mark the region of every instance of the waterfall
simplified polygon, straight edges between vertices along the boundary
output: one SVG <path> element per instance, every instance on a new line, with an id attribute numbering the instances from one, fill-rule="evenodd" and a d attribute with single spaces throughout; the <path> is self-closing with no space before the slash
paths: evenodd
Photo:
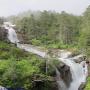
<path id="1" fill-rule="evenodd" d="M 70 85 L 68 89 L 63 81 L 62 79 L 61 81 L 60 74 L 60 73 L 56 67 L 56 72 L 58 80 L 57 81 L 59 89 L 60 90 L 78 90 L 78 88 L 79 88 L 81 84 L 86 82 L 86 78 L 88 74 L 88 72 L 87 65 L 85 61 L 83 61 L 80 63 L 76 63 L 73 59 L 77 57 L 71 58 L 67 57 L 72 53 L 70 52 L 66 52 L 68 51 L 61 50 L 61 53 L 59 57 L 58 58 L 59 61 L 64 63 L 65 64 L 70 67 L 70 69 L 72 76 L 72 83 L 71 81 Z M 18 48 L 24 49 L 26 51 L 31 52 L 40 56 L 44 58 L 45 58 L 46 54 L 47 55 L 45 51 L 38 50 L 38 49 L 30 45 L 25 44 L 21 44 L 20 45 L 19 40 L 15 31 L 12 27 L 13 25 L 8 24 L 8 26 L 6 25 L 3 26 L 8 30 L 8 39 L 9 39 L 11 43 L 16 43 Z"/>
<path id="2" fill-rule="evenodd" d="M 62 53 L 60 58 L 57 58 L 68 66 L 70 67 L 70 69 L 72 76 L 72 81 L 69 88 L 67 89 L 70 90 L 78 90 L 81 84 L 86 82 L 86 80 L 88 73 L 87 65 L 85 61 L 80 62 L 82 63 L 77 63 L 73 61 L 73 58 L 72 59 L 67 57 L 69 54 L 69 52 L 66 52 L 66 51 Z M 74 57 L 75 58 L 80 56 L 78 56 Z M 64 55 L 64 53 L 65 53 L 65 54 Z"/>
<path id="3" fill-rule="evenodd" d="M 15 31 L 12 27 L 14 27 L 14 25 L 10 24 L 12 23 L 6 22 L 4 24 L 5 29 L 9 30 L 8 31 L 8 39 L 9 39 L 11 43 L 18 43 L 19 41 L 19 40 Z"/>
<path id="4" fill-rule="evenodd" d="M 16 34 L 14 29 L 13 28 L 9 28 L 8 31 L 8 39 L 13 43 L 18 43 L 19 41 L 17 37 L 17 34 Z"/>

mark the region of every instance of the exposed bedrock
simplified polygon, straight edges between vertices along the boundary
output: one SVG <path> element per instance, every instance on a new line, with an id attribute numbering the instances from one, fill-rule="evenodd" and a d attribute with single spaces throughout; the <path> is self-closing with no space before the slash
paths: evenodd
<path id="1" fill-rule="evenodd" d="M 61 66 L 57 66 L 57 67 L 60 72 L 60 76 L 65 83 L 68 88 L 72 80 L 72 76 L 70 71 L 70 67 L 64 64 L 59 65 Z"/>

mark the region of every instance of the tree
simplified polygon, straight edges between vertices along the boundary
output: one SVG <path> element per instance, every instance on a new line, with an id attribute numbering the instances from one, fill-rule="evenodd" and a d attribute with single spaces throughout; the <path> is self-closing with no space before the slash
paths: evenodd
<path id="1" fill-rule="evenodd" d="M 82 22 L 83 22 L 81 26 L 82 28 L 81 29 L 81 33 L 79 43 L 81 48 L 83 48 L 85 52 L 86 52 L 89 57 L 90 54 L 90 5 L 84 13 L 84 14 L 82 18 Z"/>

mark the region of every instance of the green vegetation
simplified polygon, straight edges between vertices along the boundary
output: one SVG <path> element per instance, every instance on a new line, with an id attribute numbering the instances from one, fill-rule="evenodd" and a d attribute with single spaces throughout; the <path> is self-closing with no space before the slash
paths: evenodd
<path id="1" fill-rule="evenodd" d="M 87 84 L 85 90 L 90 90 L 90 77 L 88 77 L 87 82 Z"/>
<path id="2" fill-rule="evenodd" d="M 18 29 L 21 34 L 24 34 L 24 36 L 29 42 L 30 43 L 34 44 L 35 45 L 43 45 L 50 48 L 66 48 L 70 45 L 76 45 L 77 39 L 79 35 L 79 24 L 80 22 L 79 17 L 65 13 L 66 12 L 62 12 L 61 14 L 55 12 L 43 11 L 45 12 L 41 12 L 40 16 L 37 18 L 36 19 L 35 15 L 31 15 L 30 17 L 25 17 L 20 20 L 17 20 L 16 24 Z"/>
<path id="3" fill-rule="evenodd" d="M 16 48 L 16 46 L 3 42 L 0 41 L 0 85 L 4 86 L 8 88 L 11 87 L 15 88 L 18 87 L 22 87 L 26 89 L 24 90 L 31 90 L 33 87 L 33 81 L 36 80 L 47 80 L 51 77 L 48 75 L 47 77 L 45 70 L 45 60 L 36 55 L 35 55 L 31 53 L 26 52 L 20 49 Z M 45 83 L 48 84 L 48 82 Z"/>
<path id="4" fill-rule="evenodd" d="M 87 54 L 89 58 L 90 54 L 90 29 L 89 31 L 90 25 L 90 5 L 84 13 L 83 16 L 77 16 L 70 14 L 67 13 L 63 11 L 62 13 L 58 13 L 49 11 L 37 12 L 37 14 L 30 14 L 30 16 L 26 17 L 19 18 L 20 16 L 18 18 L 18 16 L 13 19 L 12 19 L 14 23 L 16 23 L 18 30 L 17 28 L 18 33 L 20 33 L 25 40 L 25 41 L 29 41 L 27 42 L 34 45 L 43 46 L 47 48 L 55 48 L 62 49 L 75 48 L 82 52 Z M 39 16 L 38 14 L 39 12 Z"/>

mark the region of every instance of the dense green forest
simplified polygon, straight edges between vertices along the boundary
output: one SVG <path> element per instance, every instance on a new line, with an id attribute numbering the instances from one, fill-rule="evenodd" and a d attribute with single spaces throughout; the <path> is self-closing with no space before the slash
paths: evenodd
<path id="1" fill-rule="evenodd" d="M 15 23 L 16 23 L 17 29 L 18 27 L 17 31 L 20 32 L 27 41 L 27 43 L 33 44 L 34 45 L 45 46 L 47 48 L 69 48 L 73 47 L 78 48 L 78 49 L 83 51 L 84 52 L 89 56 L 90 52 L 89 48 L 90 44 L 90 29 L 89 31 L 90 23 L 90 5 L 83 14 L 82 16 L 77 16 L 70 14 L 67 13 L 63 11 L 60 13 L 59 13 L 52 11 L 46 11 L 40 12 L 40 11 L 36 13 L 29 13 L 31 14 L 27 16 L 27 13 L 25 17 L 22 13 L 21 15 L 22 17 L 21 19 L 19 14 L 19 16 L 11 17 L 8 18 Z"/>
<path id="2" fill-rule="evenodd" d="M 30 13 L 30 15 L 21 15 L 13 16 L 6 18 L 1 18 L 0 21 L 0 25 L 2 25 L 3 21 L 5 21 L 9 20 L 16 24 L 17 27 L 16 28 L 18 34 L 21 34 L 25 42 L 36 46 L 41 46 L 47 49 L 47 48 L 62 49 L 67 49 L 73 51 L 73 50 L 77 52 L 86 54 L 89 61 L 90 57 L 90 5 L 83 14 L 82 16 L 77 16 L 70 14 L 67 13 L 63 11 L 64 12 L 59 13 L 52 11 L 45 11 L 41 12 L 41 11 L 33 13 Z M 52 90 L 53 87 L 52 86 L 48 80 L 48 79 L 52 80 L 52 76 L 54 72 L 54 70 L 53 69 L 46 73 L 45 69 L 45 65 L 46 65 L 43 59 L 40 57 L 31 53 L 28 53 L 15 47 L 14 45 L 7 43 L 0 37 L 0 85 L 7 87 L 23 87 L 27 90 L 33 89 L 33 80 L 36 79 L 41 79 L 45 81 L 44 85 L 48 86 L 47 87 L 43 86 L 42 88 L 44 88 L 41 90 Z M 90 75 L 87 79 L 88 82 L 87 83 L 85 90 L 90 90 Z"/>

